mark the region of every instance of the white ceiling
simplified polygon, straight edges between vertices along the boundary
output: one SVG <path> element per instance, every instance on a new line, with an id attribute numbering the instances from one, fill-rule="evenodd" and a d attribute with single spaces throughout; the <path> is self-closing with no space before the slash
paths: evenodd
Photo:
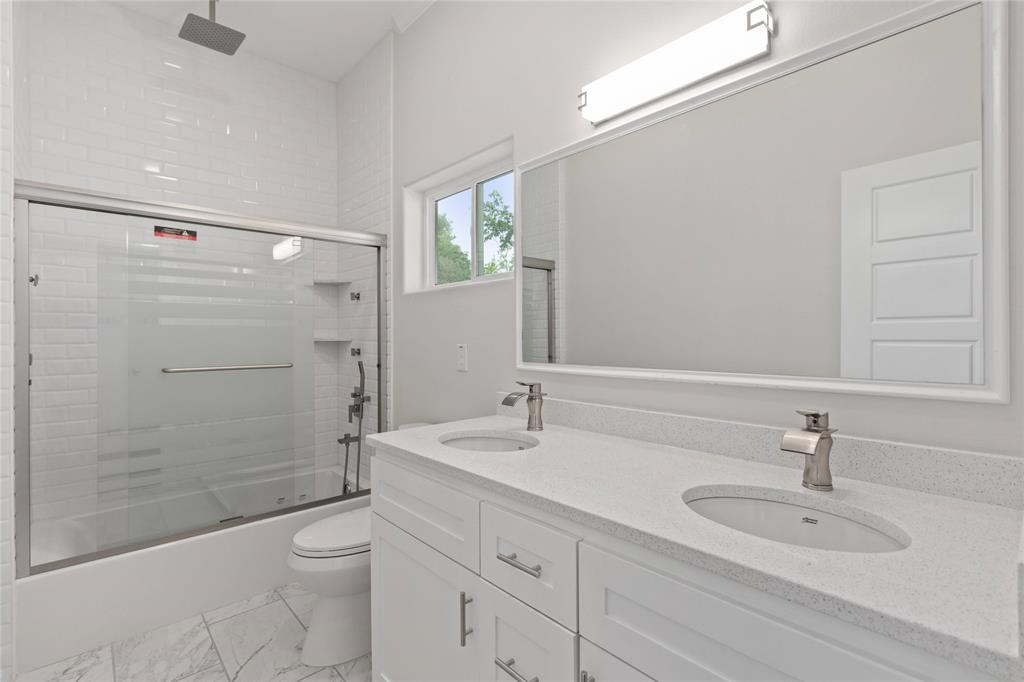
<path id="1" fill-rule="evenodd" d="M 247 34 L 239 52 L 248 52 L 335 82 L 347 72 L 382 38 L 392 29 L 402 33 L 432 4 L 433 0 L 220 0 L 217 4 L 217 21 Z M 121 0 L 118 4 L 172 24 L 180 25 L 188 12 L 208 17 L 208 0 Z"/>

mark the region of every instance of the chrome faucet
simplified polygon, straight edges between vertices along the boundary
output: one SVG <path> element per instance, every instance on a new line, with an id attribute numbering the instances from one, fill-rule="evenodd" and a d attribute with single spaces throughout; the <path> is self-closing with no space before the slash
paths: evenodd
<path id="1" fill-rule="evenodd" d="M 520 385 L 528 388 L 528 392 L 517 392 L 509 393 L 502 401 L 502 405 L 509 406 L 514 406 L 522 397 L 527 397 L 528 421 L 527 431 L 542 431 L 543 427 L 542 414 L 543 398 L 546 394 L 541 391 L 541 382 L 527 383 L 517 381 L 516 383 Z"/>
<path id="2" fill-rule="evenodd" d="M 829 428 L 829 419 L 828 412 L 808 411 L 797 410 L 797 413 L 805 417 L 805 426 L 802 430 L 790 429 L 784 433 L 781 443 L 781 450 L 805 455 L 805 463 L 803 475 L 803 486 L 814 491 L 833 491 L 829 459 L 833 442 L 832 435 L 837 430 Z"/>

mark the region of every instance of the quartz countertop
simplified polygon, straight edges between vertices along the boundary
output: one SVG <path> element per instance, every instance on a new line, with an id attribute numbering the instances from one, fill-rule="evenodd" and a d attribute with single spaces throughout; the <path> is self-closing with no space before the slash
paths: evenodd
<path id="1" fill-rule="evenodd" d="M 378 451 L 464 481 L 852 623 L 1000 677 L 1021 678 L 1017 583 L 1021 518 L 1018 510 L 837 477 L 833 493 L 811 493 L 803 488 L 798 470 L 552 425 L 534 434 L 540 445 L 516 453 L 461 451 L 439 443 L 441 435 L 468 430 L 526 431 L 523 419 L 491 416 L 369 436 L 367 441 Z M 820 550 L 770 541 L 732 529 L 701 517 L 684 503 L 682 495 L 688 489 L 706 485 L 765 486 L 803 495 L 821 495 L 876 515 L 896 524 L 911 537 L 910 547 L 893 553 L 855 553 Z"/>

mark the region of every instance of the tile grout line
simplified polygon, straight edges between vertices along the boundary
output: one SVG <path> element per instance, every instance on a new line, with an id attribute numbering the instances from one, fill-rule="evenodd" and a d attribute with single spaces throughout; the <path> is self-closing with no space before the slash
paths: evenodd
<path id="1" fill-rule="evenodd" d="M 206 618 L 205 614 L 200 614 L 212 646 L 217 655 L 220 666 L 225 679 L 231 682 L 232 678 L 228 675 L 226 667 L 215 640 L 210 629 L 210 625 Z"/>
<path id="2" fill-rule="evenodd" d="M 301 620 L 286 598 L 280 593 L 279 588 L 275 588 L 275 593 L 277 593 L 280 599 L 285 605 L 293 616 L 297 620 L 304 631 L 309 630 L 306 626 Z"/>
<path id="3" fill-rule="evenodd" d="M 303 629 L 304 633 L 308 630 L 284 596 L 279 592 L 280 588 L 275 588 L 274 591 L 286 607 Z M 342 673 L 338 670 L 336 666 L 325 666 L 319 669 L 296 682 L 300 682 L 318 673 L 327 668 L 330 668 L 341 678 L 342 682 L 346 682 L 346 679 Z"/>
<path id="4" fill-rule="evenodd" d="M 280 588 L 273 588 L 271 591 L 276 599 L 261 605 L 219 620 L 213 623 L 224 623 L 264 607 L 272 605 L 276 601 L 281 601 L 290 614 L 294 617 L 304 632 L 309 631 L 295 610 L 282 593 Z M 198 615 L 203 625 L 218 660 L 219 668 L 228 682 L 234 682 L 233 678 L 228 675 L 225 663 L 212 632 L 211 623 L 204 612 Z M 104 645 L 97 649 L 109 648 L 111 660 L 110 666 L 112 682 L 118 682 L 119 678 L 116 662 L 116 645 L 127 640 L 122 640 Z M 343 682 L 347 679 L 337 666 L 322 666 L 305 677 L 300 679 L 304 680 L 328 668 L 334 671 Z M 201 670 L 190 672 L 183 677 L 177 678 L 177 682 L 197 674 L 213 670 L 214 665 Z"/>

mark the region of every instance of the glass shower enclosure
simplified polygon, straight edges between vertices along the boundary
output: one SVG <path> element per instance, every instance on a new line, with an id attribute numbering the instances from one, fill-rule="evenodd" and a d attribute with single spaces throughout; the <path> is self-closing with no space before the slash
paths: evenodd
<path id="1" fill-rule="evenodd" d="M 38 572 L 369 492 L 368 459 L 361 439 L 383 427 L 384 401 L 381 391 L 381 272 L 383 240 L 380 236 L 269 223 L 186 209 L 71 195 L 41 187 L 23 188 L 16 212 L 16 535 L 19 576 Z"/>

